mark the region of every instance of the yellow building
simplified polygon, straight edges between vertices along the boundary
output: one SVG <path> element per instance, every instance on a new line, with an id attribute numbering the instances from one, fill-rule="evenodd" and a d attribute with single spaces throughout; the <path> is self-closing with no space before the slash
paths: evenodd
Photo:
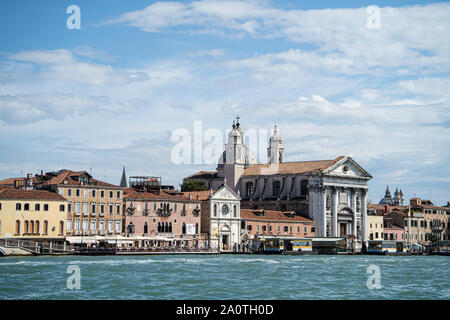
<path id="1" fill-rule="evenodd" d="M 37 175 L 35 183 L 40 189 L 47 189 L 54 192 L 67 199 L 67 219 L 66 232 L 67 236 L 116 236 L 122 234 L 123 226 L 123 188 L 119 186 L 107 183 L 93 178 L 88 172 L 84 171 L 75 172 L 70 170 L 61 170 L 56 172 L 50 172 L 43 175 Z"/>
<path id="2" fill-rule="evenodd" d="M 67 218 L 67 200 L 56 193 L 42 190 L 26 190 L 0 187 L 0 238 L 10 238 L 31 239 L 35 240 L 42 239 L 50 240 L 51 239 L 62 240 L 65 236 L 65 229 Z"/>
<path id="3" fill-rule="evenodd" d="M 381 215 L 367 215 L 367 228 L 368 240 L 382 240 L 384 239 L 384 235 L 383 216 Z"/>

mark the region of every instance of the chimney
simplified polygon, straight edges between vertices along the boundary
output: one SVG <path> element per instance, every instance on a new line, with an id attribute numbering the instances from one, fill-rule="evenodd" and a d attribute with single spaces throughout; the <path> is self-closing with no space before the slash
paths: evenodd
<path id="1" fill-rule="evenodd" d="M 15 189 L 19 189 L 19 180 L 14 180 L 14 187 Z"/>

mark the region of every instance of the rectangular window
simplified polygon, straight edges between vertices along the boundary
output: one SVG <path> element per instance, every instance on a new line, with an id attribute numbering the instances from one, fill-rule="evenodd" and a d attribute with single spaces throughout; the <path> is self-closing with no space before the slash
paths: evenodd
<path id="1" fill-rule="evenodd" d="M 157 205 L 155 201 L 153 204 L 153 210 L 156 211 Z"/>
<path id="2" fill-rule="evenodd" d="M 86 230 L 84 231 L 88 230 L 88 220 L 83 220 L 82 225 L 83 230 Z"/>
<path id="3" fill-rule="evenodd" d="M 92 203 L 91 207 L 91 211 L 92 213 L 96 213 L 96 204 L 94 203 Z"/>
<path id="4" fill-rule="evenodd" d="M 100 205 L 100 213 L 104 214 L 103 213 L 105 212 L 105 207 L 104 209 L 105 205 L 106 204 L 102 203 Z"/>
<path id="5" fill-rule="evenodd" d="M 259 225 L 257 225 L 256 228 L 257 231 L 259 231 Z"/>
<path id="6" fill-rule="evenodd" d="M 280 226 L 278 226 L 277 231 L 280 232 Z"/>
<path id="7" fill-rule="evenodd" d="M 95 199 L 96 195 L 96 190 L 94 190 L 96 189 L 92 190 L 92 197 L 94 197 Z"/>
<path id="8" fill-rule="evenodd" d="M 71 213 L 72 211 L 72 202 L 68 202 L 68 213 Z"/>
<path id="9" fill-rule="evenodd" d="M 119 191 L 117 191 L 117 199 L 120 199 L 121 197 L 121 192 Z"/>
<path id="10" fill-rule="evenodd" d="M 116 232 L 120 232 L 120 220 L 117 220 L 116 223 Z"/>
<path id="11" fill-rule="evenodd" d="M 95 231 L 96 229 L 96 221 L 95 220 L 91 220 L 91 231 Z"/>
<path id="12" fill-rule="evenodd" d="M 105 191 L 103 190 L 102 189 L 100 194 L 101 198 L 104 198 L 105 194 Z"/>
<path id="13" fill-rule="evenodd" d="M 76 196 L 79 197 L 80 197 L 80 189 L 76 189 Z"/>
<path id="14" fill-rule="evenodd" d="M 304 227 L 304 233 L 307 233 L 307 227 Z"/>
<path id="15" fill-rule="evenodd" d="M 291 225 L 289 229 L 290 231 L 292 234 L 292 227 Z"/>
<path id="16" fill-rule="evenodd" d="M 72 196 L 72 189 L 68 189 L 68 196 Z"/>
<path id="17" fill-rule="evenodd" d="M 264 226 L 266 225 L 262 226 L 262 231 L 265 232 L 266 230 L 266 226 Z"/>
<path id="18" fill-rule="evenodd" d="M 113 231 L 113 220 L 109 220 L 108 223 L 108 229 L 109 231 Z"/>
<path id="19" fill-rule="evenodd" d="M 176 212 L 177 210 L 177 203 L 174 203 L 174 206 L 173 211 Z"/>
<path id="20" fill-rule="evenodd" d="M 80 204 L 81 203 L 77 202 L 75 204 L 75 212 L 78 213 L 80 212 Z"/>
<path id="21" fill-rule="evenodd" d="M 269 232 L 272 232 L 272 226 L 269 226 Z"/>
<path id="22" fill-rule="evenodd" d="M 89 195 L 88 196 L 89 190 L 88 189 L 84 189 L 84 197 L 88 197 Z"/>
<path id="23" fill-rule="evenodd" d="M 288 232 L 288 227 L 286 225 L 284 228 L 284 232 Z"/>
<path id="24" fill-rule="evenodd" d="M 113 204 L 109 204 L 109 214 L 113 214 Z"/>
<path id="25" fill-rule="evenodd" d="M 71 230 L 72 228 L 72 220 L 70 219 L 67 220 L 66 228 L 67 230 Z"/>
<path id="26" fill-rule="evenodd" d="M 104 220 L 100 220 L 99 230 L 104 231 L 105 229 L 105 221 Z"/>
<path id="27" fill-rule="evenodd" d="M 250 225 L 247 225 L 247 228 L 250 232 L 252 229 L 252 225 L 248 224 Z"/>
<path id="28" fill-rule="evenodd" d="M 85 202 L 83 204 L 83 213 L 88 213 L 88 204 L 89 203 Z"/>
<path id="29" fill-rule="evenodd" d="M 121 212 L 120 207 L 121 207 L 120 204 L 116 204 L 116 212 L 117 214 L 121 214 L 121 213 L 120 210 Z"/>
<path id="30" fill-rule="evenodd" d="M 64 196 L 64 189 L 62 188 L 58 190 L 60 195 L 63 196 Z"/>
<path id="31" fill-rule="evenodd" d="M 78 218 L 76 221 L 75 219 L 74 229 L 76 230 L 80 230 L 80 221 Z"/>

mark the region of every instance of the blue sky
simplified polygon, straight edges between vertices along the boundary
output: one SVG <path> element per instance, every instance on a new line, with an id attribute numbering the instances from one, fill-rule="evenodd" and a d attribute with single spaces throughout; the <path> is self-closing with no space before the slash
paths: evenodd
<path id="1" fill-rule="evenodd" d="M 113 183 L 119 183 L 122 165 L 126 163 L 128 175 L 154 175 L 162 177 L 163 182 L 178 185 L 183 177 L 201 169 L 213 169 L 214 165 L 177 165 L 171 162 L 172 132 L 183 127 L 192 132 L 195 121 L 202 121 L 203 129 L 217 129 L 225 134 L 236 114 L 240 114 L 243 130 L 269 130 L 277 123 L 283 139 L 287 161 L 330 159 L 343 155 L 350 155 L 375 177 L 369 183 L 369 195 L 373 202 L 379 202 L 388 183 L 392 192 L 397 187 L 402 188 L 407 199 L 416 195 L 442 205 L 450 200 L 449 106 L 450 90 L 450 3 L 430 1 L 380 1 L 380 29 L 368 29 L 366 7 L 375 4 L 369 1 L 95 1 L 5 1 L 0 2 L 1 19 L 0 76 L 0 179 L 63 168 L 92 171 L 96 177 Z M 81 8 L 81 30 L 70 30 L 66 28 L 67 8 L 72 3 Z"/>

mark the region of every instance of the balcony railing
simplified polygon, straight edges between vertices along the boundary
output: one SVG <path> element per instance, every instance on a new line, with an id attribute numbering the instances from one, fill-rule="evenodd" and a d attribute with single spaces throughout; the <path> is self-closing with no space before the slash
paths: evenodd
<path id="1" fill-rule="evenodd" d="M 150 210 L 148 209 L 144 209 L 142 212 L 142 213 L 144 216 L 148 216 L 150 212 Z"/>
<path id="2" fill-rule="evenodd" d="M 195 216 L 199 216 L 201 212 L 201 209 L 199 208 L 195 208 L 193 211 L 193 215 Z"/>
<path id="3" fill-rule="evenodd" d="M 182 211 L 181 209 L 180 215 L 182 216 L 186 216 L 187 212 L 184 208 Z"/>
<path id="4" fill-rule="evenodd" d="M 157 215 L 163 217 L 167 217 L 171 215 L 173 209 L 167 209 L 159 208 L 157 211 Z"/>
<path id="5" fill-rule="evenodd" d="M 126 209 L 126 214 L 130 216 L 134 215 L 136 208 L 134 207 L 130 207 Z"/>

